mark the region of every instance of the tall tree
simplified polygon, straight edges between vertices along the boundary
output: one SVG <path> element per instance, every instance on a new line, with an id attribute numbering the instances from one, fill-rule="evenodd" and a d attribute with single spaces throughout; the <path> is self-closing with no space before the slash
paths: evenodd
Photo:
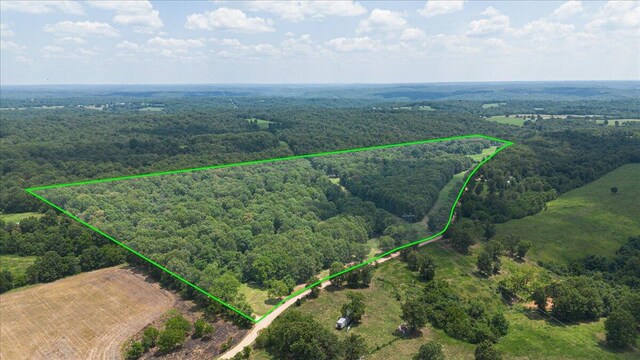
<path id="1" fill-rule="evenodd" d="M 501 360 L 502 356 L 498 350 L 494 348 L 491 342 L 486 341 L 481 343 L 476 347 L 475 352 L 475 360 Z"/>
<path id="2" fill-rule="evenodd" d="M 365 313 L 366 307 L 364 300 L 365 298 L 363 294 L 354 292 L 348 292 L 347 295 L 350 301 L 349 303 L 345 303 L 342 308 L 342 316 L 351 318 L 356 323 L 360 322 L 362 318 Z"/>
<path id="3" fill-rule="evenodd" d="M 494 237 L 496 235 L 497 231 L 495 224 L 494 224 L 490 222 L 485 222 L 484 225 L 483 229 L 484 231 L 483 235 L 487 241 Z"/>
<path id="4" fill-rule="evenodd" d="M 419 269 L 419 274 L 421 279 L 425 281 L 432 281 L 435 276 L 436 265 L 433 259 L 425 253 L 421 253 Z"/>
<path id="5" fill-rule="evenodd" d="M 363 337 L 359 335 L 351 333 L 343 340 L 341 344 L 343 349 L 343 356 L 344 360 L 358 360 L 362 358 L 367 352 L 367 348 L 366 343 Z"/>
<path id="6" fill-rule="evenodd" d="M 424 344 L 420 347 L 419 351 L 413 358 L 413 360 L 445 360 L 444 354 L 442 350 L 442 345 L 434 342 L 428 342 L 430 343 Z"/>
<path id="7" fill-rule="evenodd" d="M 492 263 L 492 258 L 490 254 L 486 251 L 482 251 L 478 254 L 477 261 L 477 267 L 480 273 L 484 274 L 486 276 L 490 276 L 492 273 L 493 268 Z"/>
<path id="8" fill-rule="evenodd" d="M 631 313 L 625 309 L 619 308 L 615 308 L 606 320 L 605 325 L 606 339 L 608 343 L 616 347 L 620 347 L 621 348 L 633 346 L 638 338 L 637 322 Z"/>

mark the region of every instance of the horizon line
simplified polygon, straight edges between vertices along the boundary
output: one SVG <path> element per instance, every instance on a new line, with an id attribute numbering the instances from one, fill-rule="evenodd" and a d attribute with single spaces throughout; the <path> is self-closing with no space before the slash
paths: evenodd
<path id="1" fill-rule="evenodd" d="M 512 84 L 519 83 L 539 83 L 596 82 L 640 82 L 640 79 L 609 79 L 605 80 L 587 79 L 582 79 L 578 80 L 574 79 L 546 80 L 498 80 L 476 81 L 436 81 L 414 82 L 225 82 L 218 83 L 212 82 L 204 82 L 200 83 L 196 82 L 156 83 L 56 83 L 27 83 L 23 84 L 17 83 L 0 84 L 0 87 L 57 86 L 272 86 L 276 85 L 307 86 L 355 86 L 390 85 L 415 85 L 438 84 L 503 84 L 508 83 Z"/>

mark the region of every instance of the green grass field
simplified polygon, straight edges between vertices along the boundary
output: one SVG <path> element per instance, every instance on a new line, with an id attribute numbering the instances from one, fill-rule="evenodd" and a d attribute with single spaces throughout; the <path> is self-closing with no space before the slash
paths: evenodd
<path id="1" fill-rule="evenodd" d="M 474 160 L 479 162 L 480 161 L 494 153 L 496 152 L 497 146 L 492 146 L 490 147 L 485 149 L 479 154 L 467 155 Z"/>
<path id="2" fill-rule="evenodd" d="M 18 223 L 25 218 L 34 217 L 38 218 L 44 216 L 44 214 L 40 213 L 31 212 L 27 212 L 25 213 L 16 213 L 4 214 L 0 214 L 0 220 L 4 221 L 7 223 Z"/>
<path id="3" fill-rule="evenodd" d="M 428 212 L 427 216 L 431 216 L 443 207 L 448 207 L 450 210 L 453 204 L 453 200 L 449 196 L 450 193 L 454 188 L 457 184 L 463 183 L 465 179 L 465 175 L 467 171 L 465 171 L 454 175 L 450 181 L 439 191 L 438 197 L 432 208 Z M 460 186 L 454 190 L 458 191 L 460 190 Z M 472 157 L 477 155 L 471 155 Z"/>
<path id="4" fill-rule="evenodd" d="M 35 261 L 36 257 L 34 256 L 22 256 L 4 255 L 0 255 L 0 268 L 3 270 L 8 270 L 15 276 L 23 276 L 25 273 L 27 268 Z"/>
<path id="5" fill-rule="evenodd" d="M 277 301 L 273 301 L 269 299 L 267 291 L 259 288 L 259 287 L 243 283 L 240 287 L 239 292 L 245 295 L 247 301 L 250 305 L 255 313 L 260 314 L 264 314 L 274 306 Z"/>
<path id="6" fill-rule="evenodd" d="M 640 121 L 640 119 L 609 119 L 608 122 L 608 126 L 615 126 L 616 121 L 617 122 L 621 125 L 627 122 L 635 123 L 639 123 Z M 597 123 L 600 124 L 604 123 L 604 120 L 596 120 Z"/>
<path id="7" fill-rule="evenodd" d="M 483 104 L 482 107 L 484 109 L 495 108 L 506 105 L 506 103 L 485 103 L 487 104 Z"/>
<path id="8" fill-rule="evenodd" d="M 545 319 L 523 306 L 517 304 L 511 307 L 504 304 L 497 292 L 497 282 L 499 278 L 491 279 L 482 278 L 475 275 L 475 256 L 480 249 L 476 245 L 472 250 L 472 256 L 464 256 L 456 253 L 443 243 L 438 242 L 424 246 L 419 250 L 429 253 L 437 264 L 436 279 L 445 280 L 450 284 L 454 292 L 464 298 L 479 300 L 493 310 L 503 311 L 510 324 L 510 332 L 495 345 L 503 352 L 505 359 L 575 359 L 580 358 L 611 359 L 631 359 L 638 355 L 637 351 L 614 353 L 602 346 L 604 337 L 603 321 L 564 326 L 549 319 Z M 297 309 L 311 315 L 325 327 L 341 337 L 347 336 L 347 332 L 333 329 L 340 314 L 341 305 L 347 302 L 346 293 L 352 291 L 364 293 L 367 310 L 361 324 L 352 328 L 351 331 L 364 337 L 370 352 L 366 359 L 410 359 L 425 342 L 434 341 L 442 344 L 447 358 L 456 359 L 473 358 L 475 345 L 451 338 L 442 331 L 427 325 L 419 337 L 402 338 L 395 335 L 394 331 L 402 321 L 400 301 L 406 289 L 423 285 L 402 261 L 394 259 L 380 265 L 376 270 L 370 287 L 366 289 L 350 290 L 323 290 L 319 298 L 306 301 Z M 503 257 L 503 277 L 521 265 Z M 256 359 L 269 358 L 263 351 Z M 539 272 L 546 271 L 534 265 Z"/>
<path id="9" fill-rule="evenodd" d="M 520 118 L 516 118 L 513 116 L 508 117 L 504 116 L 492 116 L 488 118 L 485 120 L 504 124 L 505 124 L 517 126 L 523 126 L 525 119 Z"/>
<path id="10" fill-rule="evenodd" d="M 435 109 L 428 105 L 422 105 L 418 107 L 418 110 L 425 111 L 434 111 Z"/>
<path id="11" fill-rule="evenodd" d="M 250 118 L 245 120 L 249 121 L 248 122 L 257 124 L 258 125 L 260 129 L 267 129 L 269 128 L 269 124 L 274 123 L 271 121 L 255 118 Z"/>
<path id="12" fill-rule="evenodd" d="M 640 222 L 637 217 L 640 212 L 640 164 L 628 164 L 617 169 L 589 184 L 564 194 L 557 199 L 548 203 L 547 209 L 535 215 L 498 225 L 498 239 L 510 233 L 518 234 L 524 239 L 531 241 L 533 245 L 528 255 L 533 260 L 555 261 L 565 263 L 573 259 L 580 258 L 590 254 L 611 256 L 620 245 L 626 241 L 629 236 L 640 234 Z M 614 186 L 618 188 L 618 193 L 613 195 L 610 189 Z"/>

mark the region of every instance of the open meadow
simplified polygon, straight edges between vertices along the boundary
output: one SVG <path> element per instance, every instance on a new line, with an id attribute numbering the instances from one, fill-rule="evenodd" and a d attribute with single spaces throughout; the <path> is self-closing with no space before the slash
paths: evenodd
<path id="1" fill-rule="evenodd" d="M 640 222 L 637 217 L 640 212 L 640 164 L 627 164 L 584 186 L 568 192 L 547 204 L 546 210 L 532 216 L 514 220 L 497 226 L 498 231 L 497 238 L 501 238 L 511 233 L 517 234 L 533 244 L 528 256 L 534 260 L 565 262 L 591 254 L 611 256 L 620 245 L 626 241 L 629 236 L 640 234 Z M 612 187 L 618 188 L 616 194 L 611 191 Z"/>
<path id="2" fill-rule="evenodd" d="M 27 212 L 25 213 L 15 213 L 3 214 L 5 213 L 0 214 L 0 220 L 4 221 L 6 223 L 19 223 L 21 220 L 32 217 L 38 218 L 43 216 L 45 214 L 33 212 Z"/>
<path id="3" fill-rule="evenodd" d="M 602 345 L 604 337 L 604 320 L 566 325 L 533 310 L 524 304 L 506 305 L 497 291 L 497 280 L 506 277 L 522 265 L 503 256 L 503 272 L 497 279 L 478 277 L 475 265 L 476 256 L 480 249 L 476 246 L 472 250 L 471 256 L 460 255 L 440 241 L 423 247 L 419 251 L 429 254 L 436 263 L 436 280 L 446 281 L 451 287 L 452 291 L 463 299 L 480 301 L 493 311 L 503 312 L 509 324 L 509 332 L 497 342 L 496 346 L 506 359 L 556 359 L 579 358 L 612 359 L 632 359 L 639 355 L 637 351 L 612 352 Z M 402 322 L 401 300 L 410 288 L 423 287 L 425 283 L 419 280 L 416 273 L 409 270 L 406 263 L 397 258 L 379 265 L 376 269 L 370 287 L 363 289 L 349 289 L 337 290 L 331 286 L 323 290 L 318 298 L 305 301 L 301 306 L 293 308 L 313 316 L 317 321 L 342 339 L 352 333 L 360 335 L 364 338 L 368 349 L 367 359 L 412 358 L 422 344 L 432 341 L 442 344 L 444 353 L 448 359 L 473 359 L 475 345 L 448 336 L 443 330 L 435 328 L 430 324 L 421 329 L 419 334 L 405 338 L 397 335 L 396 329 Z M 346 294 L 351 291 L 362 293 L 365 297 L 366 310 L 362 322 L 348 332 L 335 330 L 335 322 L 340 316 L 342 305 L 349 301 Z M 255 359 L 270 358 L 262 351 L 257 351 Z"/>
<path id="4" fill-rule="evenodd" d="M 526 119 L 521 118 L 517 118 L 514 116 L 508 116 L 510 117 L 502 116 L 492 116 L 486 119 L 488 121 L 495 122 L 500 124 L 504 124 L 518 126 L 523 126 Z"/>

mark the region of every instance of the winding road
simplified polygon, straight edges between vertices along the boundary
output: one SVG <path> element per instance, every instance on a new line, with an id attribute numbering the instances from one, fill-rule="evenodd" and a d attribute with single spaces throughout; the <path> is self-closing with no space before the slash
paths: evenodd
<path id="1" fill-rule="evenodd" d="M 311 290 L 307 290 L 292 298 L 287 301 L 254 326 L 241 341 L 232 348 L 220 356 L 219 359 L 230 359 L 240 352 L 246 347 L 251 345 L 256 339 L 260 331 L 267 327 L 281 314 L 288 308 L 294 304 L 297 300 L 302 298 L 308 294 Z M 382 263 L 397 257 L 400 255 L 400 250 L 388 256 L 375 261 L 376 265 Z M 417 246 L 421 247 L 425 245 L 443 239 L 439 236 L 437 237 L 418 244 Z M 330 280 L 328 280 L 318 285 L 321 289 L 326 287 L 330 284 Z"/>

